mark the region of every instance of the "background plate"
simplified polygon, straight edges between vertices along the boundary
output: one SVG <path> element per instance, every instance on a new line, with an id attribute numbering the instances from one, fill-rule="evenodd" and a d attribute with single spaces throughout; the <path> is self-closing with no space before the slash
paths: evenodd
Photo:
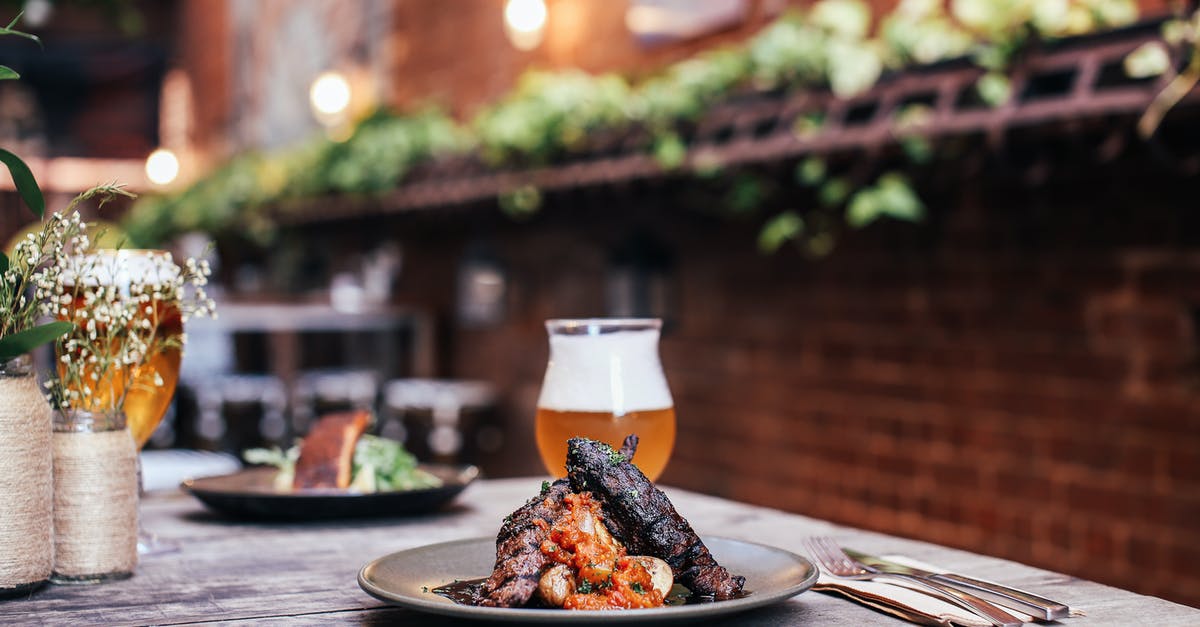
<path id="1" fill-rule="evenodd" d="M 509 609 L 460 605 L 427 591 L 458 579 L 475 579 L 489 575 L 495 560 L 495 538 L 476 538 L 429 545 L 387 555 L 365 565 L 358 574 L 359 585 L 369 594 L 388 603 L 437 614 L 482 620 L 534 623 L 570 623 L 667 622 L 696 620 L 739 612 L 783 601 L 808 589 L 816 582 L 818 574 L 813 564 L 804 557 L 776 548 L 754 543 L 718 537 L 708 537 L 702 539 L 719 563 L 733 574 L 746 576 L 747 597 L 725 601 L 659 608 L 622 611 L 576 611 L 549 609 Z"/>
<path id="2" fill-rule="evenodd" d="M 356 493 L 333 489 L 316 489 L 285 493 L 274 491 L 272 481 L 277 469 L 268 467 L 253 468 L 223 476 L 186 480 L 180 486 L 213 510 L 236 518 L 307 520 L 411 514 L 436 509 L 456 496 L 479 475 L 477 467 L 428 464 L 419 464 L 420 468 L 442 479 L 444 484 L 438 488 L 370 493 Z"/>

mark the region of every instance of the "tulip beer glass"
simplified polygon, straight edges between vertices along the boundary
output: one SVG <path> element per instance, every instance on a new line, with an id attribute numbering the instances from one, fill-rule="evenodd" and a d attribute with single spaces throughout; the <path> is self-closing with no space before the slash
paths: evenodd
<path id="1" fill-rule="evenodd" d="M 537 407 L 536 432 L 538 449 L 548 471 L 555 476 L 565 476 L 567 439 L 582 436 L 603 441 L 618 449 L 624 438 L 631 433 L 640 437 L 634 462 L 650 480 L 656 480 L 666 465 L 673 447 L 676 427 L 673 401 L 660 363 L 658 349 L 661 321 L 657 319 L 581 319 L 547 321 L 550 355 Z"/>
<path id="2" fill-rule="evenodd" d="M 136 366 L 127 366 L 92 384 L 91 398 L 95 408 L 112 404 L 111 391 L 125 389 L 125 377 L 132 377 L 133 381 L 124 399 L 123 407 L 129 429 L 139 449 L 144 446 L 164 416 L 173 397 L 180 372 L 183 326 L 179 300 L 173 288 L 166 288 L 179 277 L 179 269 L 164 250 L 97 250 L 89 259 L 81 264 L 87 270 L 80 279 L 93 286 L 116 286 L 124 298 L 135 298 L 141 294 L 150 301 L 139 312 L 136 324 L 150 324 L 156 330 L 149 343 L 146 363 Z M 87 306 L 82 297 L 77 295 L 70 305 L 73 309 Z"/>

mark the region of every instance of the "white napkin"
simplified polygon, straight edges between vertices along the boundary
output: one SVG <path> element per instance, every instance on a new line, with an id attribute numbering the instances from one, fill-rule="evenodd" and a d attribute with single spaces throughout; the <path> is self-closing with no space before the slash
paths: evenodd
<path id="1" fill-rule="evenodd" d="M 143 487 L 146 492 L 167 489 L 176 489 L 184 479 L 215 476 L 237 472 L 242 466 L 238 459 L 229 454 L 205 451 L 176 449 L 166 450 L 146 450 L 141 452 Z"/>
<path id="2" fill-rule="evenodd" d="M 862 581 L 836 578 L 821 570 L 819 578 L 813 589 L 821 591 L 834 592 L 878 610 L 918 624 L 931 625 L 974 627 L 991 627 L 989 621 L 965 609 L 926 593 L 924 588 L 898 578 L 884 578 Z M 944 569 L 900 556 L 883 556 L 891 561 L 934 572 L 945 572 Z M 1034 617 L 1004 607 L 1009 613 L 1025 622 L 1032 622 Z"/>

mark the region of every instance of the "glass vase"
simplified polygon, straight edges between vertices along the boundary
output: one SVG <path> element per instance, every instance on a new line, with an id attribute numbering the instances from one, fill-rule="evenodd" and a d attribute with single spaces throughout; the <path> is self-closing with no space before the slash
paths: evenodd
<path id="1" fill-rule="evenodd" d="M 124 413 L 65 410 L 55 414 L 53 423 L 55 559 L 50 581 L 61 584 L 88 584 L 132 577 L 138 559 L 138 465 L 136 443 L 127 427 Z"/>
<path id="2" fill-rule="evenodd" d="M 37 383 L 31 356 L 23 355 L 0 363 L 0 493 L 4 501 L 0 508 L 0 597 L 23 595 L 44 584 L 51 572 L 53 561 L 52 526 L 51 421 L 52 411 Z"/>

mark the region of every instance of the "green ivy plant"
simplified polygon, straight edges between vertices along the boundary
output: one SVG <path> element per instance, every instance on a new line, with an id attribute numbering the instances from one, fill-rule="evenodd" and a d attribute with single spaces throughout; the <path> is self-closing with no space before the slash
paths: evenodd
<path id="1" fill-rule="evenodd" d="M 447 156 L 475 155 L 494 168 L 539 167 L 587 150 L 593 139 L 606 134 L 635 142 L 665 170 L 677 170 L 701 180 L 727 178 L 731 184 L 725 197 L 730 214 L 751 215 L 764 203 L 763 187 L 700 151 L 692 153 L 681 137 L 714 104 L 745 91 L 827 89 L 844 98 L 869 90 L 885 72 L 953 58 L 969 58 L 987 70 L 976 87 L 983 101 L 996 106 L 1009 100 L 1011 89 L 1006 71 L 1031 43 L 1129 23 L 1138 17 L 1135 0 L 950 0 L 903 0 L 874 28 L 870 7 L 862 0 L 821 0 L 807 9 L 786 14 L 742 44 L 703 52 L 636 83 L 614 74 L 592 75 L 575 70 L 527 73 L 507 96 L 462 125 L 435 109 L 407 115 L 381 112 L 361 122 L 346 142 L 319 139 L 278 154 L 253 153 L 240 156 L 178 194 L 143 199 L 130 213 L 125 226 L 134 242 L 149 245 L 189 230 L 246 234 L 261 242 L 269 242 L 275 231 L 270 212 L 286 211 L 288 199 L 326 194 L 379 194 L 398 187 L 415 165 Z M 768 219 L 759 237 L 760 248 L 772 251 L 793 240 L 814 254 L 831 249 L 831 228 L 840 221 L 854 229 L 882 219 L 918 220 L 924 208 L 902 172 L 885 172 L 864 180 L 810 173 L 797 183 L 815 188 L 819 206 L 811 209 L 788 208 Z M 512 217 L 528 216 L 542 205 L 542 194 L 525 183 L 499 194 L 498 205 Z M 898 139 L 909 160 L 918 164 L 932 157 L 932 146 L 915 132 L 899 132 Z M 793 130 L 802 137 L 822 132 L 820 114 L 806 113 L 796 119 Z"/>
<path id="2" fill-rule="evenodd" d="M 1133 78 L 1151 78 L 1170 73 L 1174 74 L 1144 113 L 1138 123 L 1138 130 L 1141 137 L 1149 138 L 1156 132 L 1166 114 L 1200 82 L 1200 7 L 1191 13 L 1166 21 L 1161 30 L 1161 41 L 1148 42 L 1132 52 L 1126 57 L 1124 65 L 1127 75 Z M 1175 73 L 1172 64 L 1171 49 L 1175 49 L 1186 62 L 1182 70 Z"/>

